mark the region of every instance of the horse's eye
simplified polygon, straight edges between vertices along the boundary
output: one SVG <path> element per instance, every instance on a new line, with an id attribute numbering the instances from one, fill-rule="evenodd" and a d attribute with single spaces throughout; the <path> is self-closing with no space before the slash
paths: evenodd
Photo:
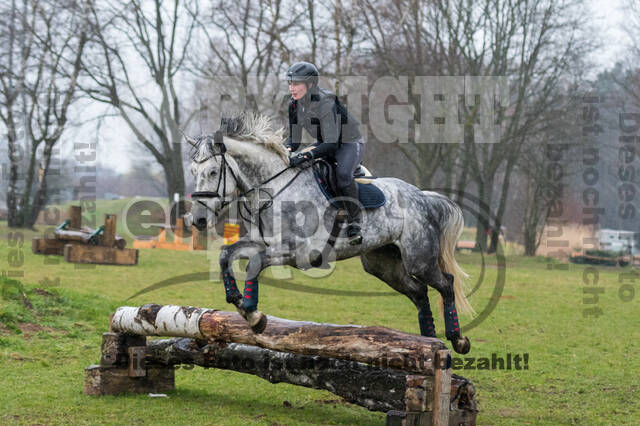
<path id="1" fill-rule="evenodd" d="M 210 176 L 212 176 L 212 177 L 216 175 L 216 171 L 215 170 L 211 170 L 210 172 Z"/>

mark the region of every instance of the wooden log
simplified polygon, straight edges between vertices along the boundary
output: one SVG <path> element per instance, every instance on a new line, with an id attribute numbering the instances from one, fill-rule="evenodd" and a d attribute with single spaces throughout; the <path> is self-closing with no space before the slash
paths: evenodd
<path id="1" fill-rule="evenodd" d="M 92 365 L 85 369 L 84 393 L 87 395 L 115 395 L 123 393 L 159 393 L 175 390 L 175 378 L 174 368 L 153 367 L 146 370 L 146 375 L 142 377 L 137 377 L 133 378 L 129 376 L 129 369 L 125 367 L 121 368 L 108 367 L 97 365 Z"/>
<path id="2" fill-rule="evenodd" d="M 35 254 L 64 256 L 64 249 L 65 245 L 70 244 L 82 244 L 81 242 L 73 241 L 68 241 L 60 240 L 53 238 L 42 238 L 36 237 L 32 239 L 32 252 Z"/>
<path id="3" fill-rule="evenodd" d="M 433 383 L 434 377 L 414 375 L 405 371 L 381 367 L 375 367 L 357 362 L 317 356 L 291 354 L 242 344 L 215 342 L 185 338 L 175 338 L 151 341 L 147 342 L 146 361 L 148 367 L 161 366 L 192 365 L 236 371 L 257 376 L 272 383 L 287 383 L 331 392 L 350 402 L 374 411 L 405 410 L 408 405 L 407 397 L 416 385 L 427 383 L 422 400 L 433 401 Z M 474 399 L 475 391 L 472 384 L 462 377 L 454 376 L 451 382 L 451 394 L 456 396 L 456 402 L 451 404 L 450 419 L 458 422 L 454 425 L 474 425 L 477 413 L 477 407 Z M 425 414 L 430 422 L 433 414 L 427 410 Z M 430 408 L 428 403 L 421 403 L 426 410 Z"/>
<path id="4" fill-rule="evenodd" d="M 279 351 L 284 351 L 298 354 L 315 355 L 356 361 L 374 365 L 386 365 L 396 368 L 428 375 L 435 375 L 435 353 L 447 347 L 438 339 L 411 334 L 379 326 L 338 325 L 289 320 L 269 316 L 267 328 L 260 334 L 254 334 L 243 318 L 237 313 L 190 307 L 150 305 L 139 307 L 120 307 L 114 315 L 112 323 L 113 331 L 143 335 L 156 335 L 208 339 L 232 343 L 241 343 Z"/>
<path id="5" fill-rule="evenodd" d="M 445 426 L 449 425 L 450 398 L 451 386 L 451 354 L 449 350 L 439 350 L 436 354 L 436 368 L 434 384 L 434 389 L 433 424 L 435 426 Z"/>
<path id="6" fill-rule="evenodd" d="M 82 216 L 82 210 L 81 206 L 75 206 L 73 205 L 69 207 L 69 228 L 74 229 L 79 229 L 81 228 Z"/>
<path id="7" fill-rule="evenodd" d="M 207 248 L 202 244 L 201 239 L 201 234 L 199 230 L 194 226 L 191 227 L 192 235 L 192 250 L 204 250 Z"/>
<path id="8" fill-rule="evenodd" d="M 184 224 L 183 219 L 182 217 L 178 217 L 177 219 L 176 217 L 176 225 L 174 231 L 174 241 L 178 243 L 182 243 L 183 241 L 183 230 Z"/>
<path id="9" fill-rule="evenodd" d="M 126 248 L 122 249 L 100 246 L 76 244 L 66 244 L 64 250 L 65 261 L 73 263 L 96 264 L 125 265 L 137 265 L 138 261 L 138 250 Z"/>
<path id="10" fill-rule="evenodd" d="M 64 241 L 75 241 L 87 244 L 91 235 L 90 233 L 83 230 L 71 230 L 55 229 L 54 234 L 55 238 Z"/>
<path id="11" fill-rule="evenodd" d="M 105 214 L 104 227 L 103 233 L 102 244 L 106 247 L 114 247 L 116 240 L 116 234 L 117 216 L 112 214 Z"/>
<path id="12" fill-rule="evenodd" d="M 114 366 L 119 366 L 123 367 L 128 365 L 128 348 L 133 347 L 146 346 L 146 336 L 130 335 L 110 332 L 108 333 L 103 333 L 102 338 L 101 355 L 100 365 L 105 367 Z"/>
<path id="13" fill-rule="evenodd" d="M 54 230 L 54 234 L 55 238 L 61 241 L 66 242 L 77 242 L 85 244 L 88 244 L 91 236 L 93 233 L 95 231 L 89 228 L 86 228 L 82 230 L 66 230 L 58 229 Z M 126 240 L 122 237 L 118 235 L 115 235 L 115 242 L 113 243 L 117 248 L 124 249 L 126 246 Z M 104 236 L 99 236 L 98 240 L 103 246 Z"/>
<path id="14" fill-rule="evenodd" d="M 40 238 L 36 237 L 32 239 L 32 251 L 34 254 L 53 255 L 64 255 L 64 246 L 67 242 L 59 240 L 48 238 Z"/>

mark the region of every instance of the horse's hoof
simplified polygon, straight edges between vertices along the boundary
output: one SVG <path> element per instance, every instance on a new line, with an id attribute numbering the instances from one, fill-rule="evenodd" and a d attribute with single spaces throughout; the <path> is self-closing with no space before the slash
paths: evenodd
<path id="1" fill-rule="evenodd" d="M 469 339 L 465 336 L 455 338 L 451 341 L 453 348 L 455 352 L 461 354 L 465 354 L 469 352 L 471 347 Z"/>
<path id="2" fill-rule="evenodd" d="M 247 319 L 248 323 L 252 330 L 254 334 L 261 334 L 265 330 L 267 323 L 267 317 L 262 312 L 258 311 L 254 311 L 247 314 Z"/>

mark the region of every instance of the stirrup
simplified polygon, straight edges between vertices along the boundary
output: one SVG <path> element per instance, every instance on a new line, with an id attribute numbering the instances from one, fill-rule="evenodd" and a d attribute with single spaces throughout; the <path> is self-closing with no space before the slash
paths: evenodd
<path id="1" fill-rule="evenodd" d="M 349 224 L 347 229 L 347 233 L 348 241 L 350 245 L 357 245 L 362 244 L 363 238 L 360 226 L 357 224 Z"/>

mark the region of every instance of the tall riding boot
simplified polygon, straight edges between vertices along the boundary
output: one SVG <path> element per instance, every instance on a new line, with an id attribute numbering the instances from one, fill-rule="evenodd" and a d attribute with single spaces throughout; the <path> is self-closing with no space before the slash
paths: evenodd
<path id="1" fill-rule="evenodd" d="M 361 232 L 361 212 L 358 195 L 358 188 L 356 183 L 352 181 L 348 186 L 341 188 L 342 196 L 346 197 L 350 199 L 344 202 L 348 215 L 347 237 L 349 238 L 349 244 L 354 245 L 361 244 L 363 239 Z"/>

